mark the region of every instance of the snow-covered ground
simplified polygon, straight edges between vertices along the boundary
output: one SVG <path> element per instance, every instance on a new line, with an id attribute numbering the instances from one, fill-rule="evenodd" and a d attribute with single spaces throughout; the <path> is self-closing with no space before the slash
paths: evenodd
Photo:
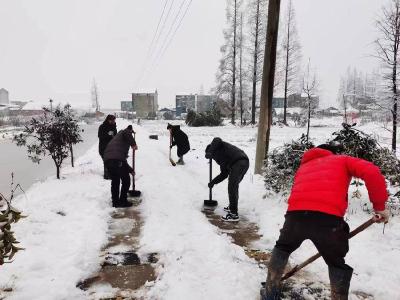
<path id="1" fill-rule="evenodd" d="M 101 176 L 102 163 L 98 155 L 97 145 L 94 145 L 86 154 L 77 160 L 75 169 L 69 168 L 63 171 L 62 181 L 52 177 L 42 183 L 36 183 L 23 195 L 18 196 L 13 203 L 16 207 L 20 208 L 27 217 L 23 219 L 13 227 L 17 238 L 26 250 L 18 252 L 13 263 L 0 266 L 0 290 L 12 288 L 12 293 L 0 293 L 0 298 L 7 295 L 7 299 L 87 299 L 85 293 L 75 287 L 77 282 L 89 276 L 98 269 L 101 262 L 99 256 L 101 248 L 107 241 L 108 222 L 112 210 L 109 199 L 109 182 L 104 181 Z"/>
<path id="2" fill-rule="evenodd" d="M 159 252 L 156 282 L 140 292 L 147 299 L 258 299 L 260 282 L 265 280 L 265 271 L 260 269 L 256 263 L 245 255 L 244 250 L 231 242 L 230 238 L 212 225 L 201 211 L 203 200 L 208 198 L 208 164 L 204 156 L 204 148 L 216 135 L 242 148 L 250 158 L 250 168 L 240 187 L 239 214 L 259 225 L 262 237 L 255 246 L 267 251 L 272 249 L 282 226 L 287 205 L 281 196 L 266 196 L 262 177 L 253 175 L 257 128 L 248 127 L 242 128 L 233 126 L 193 128 L 182 126 L 183 130 L 189 135 L 192 149 L 185 157 L 186 165 L 174 167 L 170 165 L 168 158 L 169 135 L 164 121 L 142 121 L 142 126 L 135 126 L 139 149 L 136 154 L 137 186 L 143 193 L 143 202 L 140 207 L 144 223 L 141 234 L 140 249 L 141 254 Z M 88 299 L 89 296 L 75 287 L 76 283 L 93 273 L 100 265 L 99 253 L 107 238 L 107 224 L 110 219 L 109 183 L 101 179 L 102 165 L 95 145 L 87 154 L 80 158 L 77 168 L 68 170 L 61 181 L 51 178 L 45 182 L 34 186 L 27 192 L 27 198 L 19 196 L 14 203 L 29 216 L 15 226 L 16 235 L 26 250 L 17 254 L 14 263 L 0 267 L 0 287 L 13 287 L 10 299 Z M 393 218 L 382 234 L 383 226 L 375 225 L 351 240 L 347 262 L 356 269 L 351 286 L 351 291 L 363 291 L 373 295 L 377 300 L 400 299 L 400 270 L 395 266 L 400 257 L 400 216 Z M 352 229 L 371 217 L 361 209 L 364 202 L 368 202 L 367 194 L 364 190 L 362 200 L 353 199 L 347 219 Z M 304 132 L 304 128 L 273 127 L 271 141 L 273 147 L 281 146 L 283 142 L 298 138 Z M 341 125 L 331 122 L 328 127 L 311 127 L 311 135 L 317 144 L 324 142 Z M 328 282 L 327 268 L 323 261 L 319 260 L 306 268 L 316 281 Z M 306 242 L 290 258 L 295 265 L 316 252 L 312 244 Z M 219 200 L 218 215 L 223 213 L 221 208 L 227 204 L 227 181 L 214 187 L 214 198 Z M 371 124 L 360 129 L 381 135 L 385 144 L 390 135 L 376 125 Z M 118 128 L 122 129 L 129 123 L 119 119 Z M 149 134 L 159 134 L 159 140 L 148 139 Z M 218 173 L 218 167 L 214 163 L 214 175 Z"/>

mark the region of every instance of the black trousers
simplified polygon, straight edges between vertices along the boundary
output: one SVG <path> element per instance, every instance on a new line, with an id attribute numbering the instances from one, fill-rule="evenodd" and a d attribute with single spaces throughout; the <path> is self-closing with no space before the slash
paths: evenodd
<path id="1" fill-rule="evenodd" d="M 349 238 L 349 225 L 340 217 L 320 212 L 310 211 L 290 211 L 285 216 L 285 222 L 281 231 L 280 236 L 274 247 L 289 254 L 296 250 L 301 245 L 303 241 L 308 239 L 312 241 L 328 266 L 346 270 L 352 270 L 351 267 L 345 264 L 345 257 L 349 249 L 348 236 Z"/>
<path id="2" fill-rule="evenodd" d="M 101 157 L 103 161 L 104 171 L 103 178 L 106 179 L 110 179 L 110 176 L 104 160 L 104 158 L 102 154 L 100 154 Z"/>
<path id="3" fill-rule="evenodd" d="M 124 162 L 117 160 L 106 160 L 105 164 L 109 172 L 111 179 L 111 189 L 112 199 L 113 203 L 118 202 L 123 202 L 127 201 L 127 194 L 129 190 L 130 184 L 130 178 L 129 167 L 126 162 Z M 122 186 L 120 191 L 120 184 L 122 181 Z"/>
<path id="4" fill-rule="evenodd" d="M 229 175 L 228 184 L 229 206 L 230 212 L 236 214 L 238 213 L 238 207 L 239 189 L 239 185 L 247 171 L 249 167 L 249 162 L 247 159 L 243 159 L 238 161 L 231 166 L 231 170 Z"/>

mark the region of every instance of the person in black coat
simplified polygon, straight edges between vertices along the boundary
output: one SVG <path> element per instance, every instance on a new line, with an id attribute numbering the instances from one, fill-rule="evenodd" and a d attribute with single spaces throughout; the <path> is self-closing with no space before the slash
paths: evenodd
<path id="1" fill-rule="evenodd" d="M 137 150 L 136 141 L 132 135 L 133 131 L 131 124 L 125 129 L 120 131 L 108 144 L 104 152 L 104 158 L 105 164 L 110 174 L 112 182 L 111 183 L 111 190 L 113 207 L 129 207 L 133 204 L 127 201 L 127 195 L 130 185 L 130 174 L 133 174 L 134 170 L 129 165 L 127 161 L 128 153 L 130 148 Z M 121 191 L 120 188 L 120 182 L 122 182 Z"/>
<path id="2" fill-rule="evenodd" d="M 223 141 L 221 138 L 217 137 L 207 146 L 205 157 L 209 159 L 213 159 L 220 165 L 221 173 L 212 180 L 207 186 L 210 188 L 226 179 L 229 175 L 228 184 L 229 206 L 223 209 L 227 211 L 227 215 L 222 217 L 222 220 L 227 221 L 239 221 L 238 210 L 239 185 L 247 171 L 249 167 L 249 160 L 244 151 L 235 146 Z"/>
<path id="3" fill-rule="evenodd" d="M 99 127 L 98 131 L 99 145 L 99 153 L 103 160 L 104 168 L 104 179 L 111 179 L 109 175 L 108 171 L 104 163 L 104 157 L 103 159 L 105 149 L 108 144 L 117 133 L 117 130 L 115 121 L 116 117 L 113 115 L 108 115 L 105 120 Z"/>
<path id="4" fill-rule="evenodd" d="M 188 136 L 181 130 L 179 125 L 175 125 L 168 124 L 167 129 L 169 130 L 172 137 L 172 142 L 170 147 L 177 146 L 177 155 L 179 159 L 177 163 L 182 165 L 184 164 L 183 157 L 190 149 L 190 146 Z"/>

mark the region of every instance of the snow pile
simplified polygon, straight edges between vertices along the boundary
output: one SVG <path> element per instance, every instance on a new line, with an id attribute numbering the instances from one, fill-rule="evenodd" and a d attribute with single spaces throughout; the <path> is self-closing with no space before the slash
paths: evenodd
<path id="1" fill-rule="evenodd" d="M 109 182 L 102 179 L 102 163 L 97 151 L 97 146 L 93 146 L 84 156 L 77 160 L 75 169 L 70 168 L 63 171 L 65 178 L 58 180 L 53 177 L 48 179 L 44 182 L 35 184 L 27 191 L 26 196 L 21 195 L 13 202 L 16 207 L 21 209 L 27 218 L 15 225 L 15 233 L 25 250 L 18 253 L 13 263 L 2 266 L 0 274 L 0 288 L 12 288 L 13 292 L 6 299 L 87 299 L 86 294 L 75 286 L 78 282 L 95 272 L 99 267 L 100 261 L 99 254 L 102 247 L 107 241 L 108 220 L 110 219 Z"/>

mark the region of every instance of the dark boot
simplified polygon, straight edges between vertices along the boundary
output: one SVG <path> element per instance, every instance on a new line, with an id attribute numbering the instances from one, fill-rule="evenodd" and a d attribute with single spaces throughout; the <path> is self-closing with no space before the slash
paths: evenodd
<path id="1" fill-rule="evenodd" d="M 179 158 L 177 162 L 178 165 L 184 165 L 185 164 L 183 160 L 183 156 L 179 157 Z"/>
<path id="2" fill-rule="evenodd" d="M 350 269 L 342 269 L 330 266 L 329 267 L 329 274 L 331 289 L 331 299 L 334 300 L 346 300 L 348 299 L 348 295 L 350 284 L 351 279 L 353 271 L 352 267 L 347 267 Z"/>
<path id="3" fill-rule="evenodd" d="M 117 202 L 113 202 L 113 207 L 118 208 L 126 208 L 131 207 L 134 205 L 130 202 L 126 201 L 119 201 Z"/>
<path id="4" fill-rule="evenodd" d="M 289 253 L 280 250 L 275 247 L 273 250 L 271 258 L 268 267 L 268 273 L 265 290 L 262 290 L 261 293 L 262 300 L 275 300 L 280 299 L 280 285 L 282 276 L 289 257 Z"/>

